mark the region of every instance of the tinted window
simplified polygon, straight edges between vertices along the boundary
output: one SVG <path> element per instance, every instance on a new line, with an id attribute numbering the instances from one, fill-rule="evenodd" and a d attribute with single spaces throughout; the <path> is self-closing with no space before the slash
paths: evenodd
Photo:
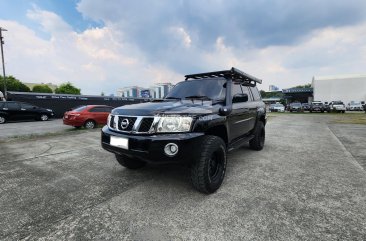
<path id="1" fill-rule="evenodd" d="M 21 108 L 28 109 L 34 109 L 32 108 L 36 106 L 34 106 L 26 103 L 21 103 Z"/>
<path id="2" fill-rule="evenodd" d="M 95 107 L 91 109 L 90 108 L 89 112 L 105 112 L 105 107 Z"/>
<path id="3" fill-rule="evenodd" d="M 251 101 L 253 100 L 252 96 L 248 87 L 246 86 L 241 86 L 243 93 L 248 95 L 248 100 Z"/>
<path id="4" fill-rule="evenodd" d="M 0 109 L 2 109 L 3 108 L 5 103 L 0 102 Z"/>
<path id="5" fill-rule="evenodd" d="M 233 84 L 232 87 L 232 96 L 236 95 L 237 94 L 242 94 L 243 92 L 240 84 Z"/>
<path id="6" fill-rule="evenodd" d="M 251 91 L 253 95 L 254 100 L 256 101 L 261 100 L 261 96 L 257 88 L 255 87 L 250 87 L 251 89 Z"/>
<path id="7" fill-rule="evenodd" d="M 20 108 L 19 104 L 14 102 L 11 102 L 7 103 L 7 108 L 10 110 L 19 110 Z"/>

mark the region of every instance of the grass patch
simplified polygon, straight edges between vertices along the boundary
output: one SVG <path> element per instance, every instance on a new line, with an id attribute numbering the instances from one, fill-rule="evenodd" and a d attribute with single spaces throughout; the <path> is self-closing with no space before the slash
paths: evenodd
<path id="1" fill-rule="evenodd" d="M 331 123 L 342 124 L 361 124 L 366 125 L 366 113 L 347 113 L 345 114 L 341 114 L 335 115 L 333 116 L 333 120 L 331 120 Z"/>

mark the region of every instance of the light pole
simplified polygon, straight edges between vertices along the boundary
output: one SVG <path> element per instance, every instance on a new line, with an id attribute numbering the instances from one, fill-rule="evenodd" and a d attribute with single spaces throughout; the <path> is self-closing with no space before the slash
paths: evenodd
<path id="1" fill-rule="evenodd" d="M 7 31 L 7 30 L 1 27 L 0 28 L 0 40 L 1 50 L 2 62 L 3 72 L 3 76 L 4 84 L 3 82 L 4 90 L 4 95 L 6 101 L 7 98 L 6 81 L 5 70 L 4 58 L 3 49 L 3 45 L 4 43 L 2 35 L 2 31 Z"/>

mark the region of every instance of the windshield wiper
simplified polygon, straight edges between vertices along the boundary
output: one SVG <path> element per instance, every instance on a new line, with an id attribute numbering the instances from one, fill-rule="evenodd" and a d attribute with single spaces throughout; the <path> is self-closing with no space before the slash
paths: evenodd
<path id="1" fill-rule="evenodd" d="M 192 96 L 188 96 L 184 98 L 187 99 L 203 99 L 201 100 L 206 99 L 206 100 L 210 100 L 212 99 L 207 96 L 201 95 L 203 96 L 198 95 L 194 95 Z"/>

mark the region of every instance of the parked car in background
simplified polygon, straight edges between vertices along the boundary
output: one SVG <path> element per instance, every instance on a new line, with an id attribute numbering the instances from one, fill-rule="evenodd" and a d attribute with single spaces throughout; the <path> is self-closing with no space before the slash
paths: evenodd
<path id="1" fill-rule="evenodd" d="M 303 112 L 304 111 L 310 111 L 310 105 L 307 103 L 302 103 Z"/>
<path id="2" fill-rule="evenodd" d="M 292 112 L 301 112 L 303 111 L 301 103 L 295 102 L 293 103 L 291 103 L 289 107 L 289 111 Z"/>
<path id="3" fill-rule="evenodd" d="M 319 101 L 313 101 L 310 106 L 310 110 L 311 114 L 313 112 L 319 112 L 324 113 L 325 109 L 323 103 Z"/>
<path id="4" fill-rule="evenodd" d="M 350 111 L 362 111 L 363 109 L 363 107 L 361 103 L 362 102 L 352 101 L 349 103 L 348 104 L 346 109 Z"/>
<path id="5" fill-rule="evenodd" d="M 324 106 L 324 111 L 328 111 L 329 113 L 329 102 L 325 101 L 327 102 L 324 102 L 323 108 Z"/>
<path id="6" fill-rule="evenodd" d="M 345 113 L 346 108 L 343 102 L 341 101 L 333 101 L 331 102 L 330 103 L 328 108 L 328 112 L 338 112 Z"/>
<path id="7" fill-rule="evenodd" d="M 275 104 L 271 104 L 270 107 L 270 111 L 273 112 L 284 112 L 285 110 L 285 108 L 283 104 L 279 103 Z"/>
<path id="8" fill-rule="evenodd" d="M 102 105 L 86 105 L 84 106 L 80 106 L 64 113 L 63 119 L 63 123 L 66 125 L 74 126 L 75 128 L 79 128 L 83 126 L 88 129 L 92 129 L 96 127 L 98 125 L 106 125 L 108 116 L 114 107 Z"/>
<path id="9" fill-rule="evenodd" d="M 53 110 L 43 108 L 27 103 L 15 101 L 1 101 L 0 104 L 0 124 L 2 124 L 10 120 L 26 120 L 33 119 L 37 120 L 46 121 L 50 118 L 54 116 L 54 114 Z"/>

